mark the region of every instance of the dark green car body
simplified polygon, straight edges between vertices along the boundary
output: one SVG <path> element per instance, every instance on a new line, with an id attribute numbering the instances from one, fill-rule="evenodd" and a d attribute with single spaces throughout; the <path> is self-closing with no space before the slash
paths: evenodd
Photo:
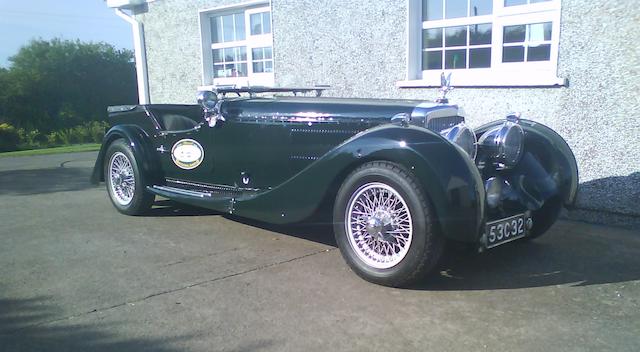
<path id="1" fill-rule="evenodd" d="M 111 109 L 110 116 L 111 128 L 105 136 L 92 178 L 95 183 L 104 180 L 104 154 L 110 143 L 121 138 L 129 142 L 145 175 L 147 191 L 181 202 L 270 223 L 286 223 L 301 222 L 332 204 L 338 188 L 350 173 L 364 163 L 380 160 L 396 163 L 417 177 L 420 188 L 415 192 L 424 192 L 435 211 L 440 232 L 445 238 L 468 242 L 480 242 L 484 223 L 525 211 L 536 212 L 552 199 L 571 206 L 575 199 L 578 181 L 578 172 L 574 156 L 564 140 L 555 131 L 531 121 L 522 120 L 518 122 L 524 131 L 524 156 L 516 167 L 506 170 L 480 166 L 460 148 L 442 136 L 441 131 L 464 121 L 458 106 L 420 101 L 307 97 L 251 97 L 224 98 L 219 111 L 226 120 L 210 128 L 204 120 L 200 105 L 143 105 Z M 204 152 L 201 163 L 193 169 L 180 168 L 172 157 L 172 149 L 179 141 L 196 140 Z M 496 174 L 513 186 L 499 206 L 489 209 L 485 198 L 485 181 Z M 477 136 L 504 121 L 500 120 L 476 129 Z"/>

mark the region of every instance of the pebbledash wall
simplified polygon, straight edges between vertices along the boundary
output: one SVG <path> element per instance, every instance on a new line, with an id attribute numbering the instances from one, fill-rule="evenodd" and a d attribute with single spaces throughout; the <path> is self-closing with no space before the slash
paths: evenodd
<path id="1" fill-rule="evenodd" d="M 576 0 L 562 0 L 560 10 L 560 29 L 557 76 L 566 81 L 563 86 L 523 87 L 459 87 L 449 94 L 450 100 L 465 107 L 470 125 L 474 127 L 505 116 L 507 112 L 520 111 L 523 117 L 548 125 L 564 137 L 576 155 L 580 171 L 580 186 L 577 209 L 568 213 L 568 217 L 602 223 L 638 226 L 640 215 L 640 47 L 637 35 L 640 21 L 640 1 Z M 265 4 L 271 7 L 275 86 L 304 86 L 328 83 L 332 88 L 327 95 L 354 97 L 432 99 L 437 96 L 437 88 L 400 88 L 397 83 L 406 80 L 410 60 L 408 52 L 410 0 L 343 1 L 335 0 L 273 0 Z M 199 14 L 201 10 L 247 2 L 226 0 L 159 0 L 147 3 L 144 9 L 136 11 L 136 17 L 144 26 L 151 101 L 155 103 L 194 103 L 196 89 L 208 82 L 203 82 L 202 44 Z M 451 81 L 456 86 L 456 70 Z"/>

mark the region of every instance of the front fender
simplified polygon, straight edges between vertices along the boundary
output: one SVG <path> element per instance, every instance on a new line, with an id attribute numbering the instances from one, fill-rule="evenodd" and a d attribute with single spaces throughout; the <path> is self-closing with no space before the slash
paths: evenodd
<path id="1" fill-rule="evenodd" d="M 557 132 L 542 124 L 530 120 L 520 119 L 518 123 L 523 129 L 525 133 L 524 142 L 524 156 L 522 160 L 512 173 L 526 177 L 533 186 L 529 187 L 536 190 L 536 202 L 541 203 L 550 198 L 557 196 L 561 198 L 565 206 L 574 206 L 578 187 L 579 177 L 577 163 L 574 155 L 567 143 Z M 486 131 L 503 123 L 505 120 L 498 120 L 482 126 L 475 130 L 477 136 L 481 136 Z"/>
<path id="2" fill-rule="evenodd" d="M 104 171 L 103 173 L 104 158 L 109 145 L 114 141 L 121 138 L 127 140 L 132 148 L 140 169 L 144 172 L 150 182 L 154 182 L 161 178 L 161 174 L 158 160 L 149 136 L 146 132 L 139 127 L 134 125 L 115 125 L 105 135 L 94 167 L 90 181 L 95 185 L 104 180 Z"/>
<path id="3" fill-rule="evenodd" d="M 433 204 L 444 237 L 462 240 L 473 241 L 477 239 L 478 231 L 484 215 L 484 192 L 480 175 L 476 167 L 463 151 L 432 131 L 420 127 L 412 126 L 383 125 L 363 132 L 354 136 L 332 150 L 290 179 L 279 186 L 246 200 L 239 200 L 235 212 L 239 215 L 270 222 L 282 223 L 302 221 L 316 211 L 326 194 L 331 191 L 333 185 L 342 183 L 349 172 L 365 162 L 376 160 L 384 160 L 397 163 L 403 166 L 417 177 L 421 187 L 420 191 L 424 192 Z"/>

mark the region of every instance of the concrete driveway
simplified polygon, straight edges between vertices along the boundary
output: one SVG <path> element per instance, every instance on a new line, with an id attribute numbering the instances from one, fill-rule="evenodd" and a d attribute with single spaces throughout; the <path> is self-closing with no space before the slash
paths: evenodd
<path id="1" fill-rule="evenodd" d="M 148 217 L 126 217 L 114 211 L 103 186 L 96 188 L 87 183 L 96 152 L 34 157 L 0 158 L 0 351 L 444 351 L 637 351 L 640 345 L 640 233 L 573 222 L 561 222 L 546 236 L 534 242 L 502 246 L 482 256 L 451 248 L 439 272 L 421 285 L 407 289 L 393 289 L 366 283 L 349 270 L 335 247 L 330 229 L 323 226 L 272 227 L 223 217 L 212 212 L 187 208 L 163 201 Z"/>

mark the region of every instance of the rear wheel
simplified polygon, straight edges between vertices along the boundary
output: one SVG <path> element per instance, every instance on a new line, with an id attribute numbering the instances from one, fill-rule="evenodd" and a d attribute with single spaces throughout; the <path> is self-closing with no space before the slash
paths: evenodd
<path id="1" fill-rule="evenodd" d="M 420 279 L 430 272 L 437 263 L 443 251 L 444 241 L 437 231 L 437 226 L 434 222 L 435 215 L 429 203 L 414 177 L 401 166 L 388 162 L 379 161 L 365 164 L 349 175 L 339 190 L 336 199 L 334 209 L 334 230 L 337 243 L 345 260 L 358 275 L 371 282 L 389 286 L 403 286 Z"/>
<path id="2" fill-rule="evenodd" d="M 105 157 L 104 172 L 106 185 L 111 201 L 118 211 L 124 214 L 131 215 L 139 215 L 144 213 L 150 209 L 153 203 L 155 196 L 145 191 L 146 185 L 144 175 L 140 169 L 134 154 L 130 146 L 122 139 L 118 139 L 111 144 L 107 150 Z"/>

